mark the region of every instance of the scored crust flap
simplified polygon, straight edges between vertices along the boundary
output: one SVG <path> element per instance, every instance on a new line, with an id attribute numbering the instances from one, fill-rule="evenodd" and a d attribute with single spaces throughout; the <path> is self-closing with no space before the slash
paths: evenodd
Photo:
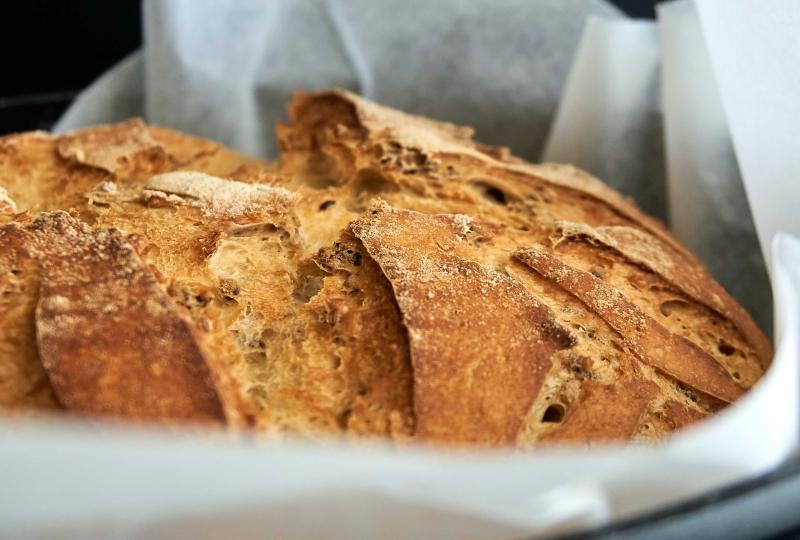
<path id="1" fill-rule="evenodd" d="M 0 227 L 0 331 L 0 406 L 0 410 L 43 409 L 58 408 L 58 403 L 39 359 L 34 336 L 34 312 L 38 296 L 39 274 L 35 258 L 31 252 L 33 239 L 27 230 L 17 223 L 11 223 Z"/>
<path id="2" fill-rule="evenodd" d="M 164 421 L 181 419 L 202 422 L 225 423 L 225 415 L 222 402 L 211 372 L 193 330 L 139 259 L 132 247 L 113 229 L 93 232 L 63 212 L 40 215 L 30 227 L 36 236 L 42 276 L 40 300 L 36 312 L 37 340 L 42 361 L 59 398 L 67 408 L 95 414 Z"/>
<path id="3" fill-rule="evenodd" d="M 417 437 L 430 440 L 492 444 L 510 443 L 514 441 L 522 421 L 552 364 L 551 353 L 570 346 L 570 334 L 554 320 L 549 309 L 538 301 L 519 283 L 476 262 L 463 259 L 448 252 L 464 233 L 469 219 L 465 216 L 423 214 L 378 205 L 351 225 L 353 232 L 364 244 L 370 256 L 377 262 L 392 285 L 408 333 L 413 372 Z"/>
<path id="4" fill-rule="evenodd" d="M 744 391 L 716 360 L 694 344 L 682 337 L 671 333 L 629 301 L 616 289 L 605 284 L 591 273 L 572 268 L 542 249 L 532 247 L 516 253 L 516 257 L 546 278 L 553 281 L 577 297 L 602 318 L 621 335 L 627 346 L 644 362 L 699 391 L 729 403 L 741 396 Z"/>
<path id="5" fill-rule="evenodd" d="M 577 404 L 572 407 L 572 411 L 557 428 L 546 433 L 540 438 L 544 442 L 587 442 L 620 440 L 627 441 L 634 434 L 649 403 L 659 393 L 659 387 L 653 382 L 636 377 L 629 373 L 612 384 L 603 384 L 589 380 L 583 382 Z"/>
<path id="6" fill-rule="evenodd" d="M 766 369 L 770 364 L 773 352 L 769 342 L 746 311 L 711 277 L 706 269 L 696 259 L 683 257 L 682 253 L 661 244 L 653 237 L 644 231 L 626 226 L 613 226 L 591 227 L 583 224 L 561 221 L 555 223 L 563 238 L 582 240 L 614 250 L 632 263 L 644 267 L 662 278 L 681 292 L 731 321 L 755 352 L 762 368 Z"/>
<path id="7" fill-rule="evenodd" d="M 403 173 L 442 175 L 456 162 L 460 168 L 513 179 L 528 185 L 543 183 L 578 194 L 585 204 L 592 202 L 602 205 L 614 213 L 643 228 L 688 258 L 696 259 L 659 221 L 643 213 L 630 198 L 624 197 L 596 178 L 571 165 L 553 163 L 531 164 L 511 155 L 508 149 L 484 145 L 471 139 L 475 131 L 471 128 L 409 114 L 377 104 L 345 90 L 329 90 L 317 92 L 296 92 L 288 110 L 293 124 L 277 126 L 283 154 L 295 149 L 307 149 L 311 146 L 344 142 L 357 147 L 356 159 L 366 162 L 373 159 L 386 166 L 399 168 Z M 389 156 L 375 150 L 384 147 L 394 148 Z"/>
<path id="8" fill-rule="evenodd" d="M 140 119 L 136 118 L 121 123 L 98 126 L 90 129 L 68 132 L 58 137 L 58 153 L 62 158 L 93 167 L 99 168 L 111 173 L 117 173 L 137 165 L 137 160 L 154 164 L 167 164 L 168 155 L 162 145 L 153 139 L 148 130 L 148 126 Z"/>

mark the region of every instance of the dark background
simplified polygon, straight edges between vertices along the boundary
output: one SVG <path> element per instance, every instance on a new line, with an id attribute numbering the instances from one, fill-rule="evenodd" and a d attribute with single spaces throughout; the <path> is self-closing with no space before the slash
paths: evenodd
<path id="1" fill-rule="evenodd" d="M 78 92 L 115 63 L 141 45 L 140 0 L 27 0 L 4 3 L 0 20 L 0 49 L 3 53 L 2 64 L 2 83 L 0 87 L 0 134 L 33 129 L 48 129 Z M 611 0 L 633 17 L 653 17 L 656 0 Z"/>

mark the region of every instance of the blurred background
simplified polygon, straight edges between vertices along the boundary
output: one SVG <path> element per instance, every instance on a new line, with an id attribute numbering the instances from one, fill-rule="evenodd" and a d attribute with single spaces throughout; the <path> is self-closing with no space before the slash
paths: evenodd
<path id="1" fill-rule="evenodd" d="M 66 108 L 77 93 L 107 69 L 141 45 L 141 23 L 140 0 L 28 0 L 24 2 L 10 2 L 3 5 L 3 15 L 0 19 L 0 48 L 3 52 L 3 74 L 0 86 L 0 134 L 35 129 L 48 129 Z M 640 18 L 653 18 L 656 0 L 610 0 L 630 16 Z"/>

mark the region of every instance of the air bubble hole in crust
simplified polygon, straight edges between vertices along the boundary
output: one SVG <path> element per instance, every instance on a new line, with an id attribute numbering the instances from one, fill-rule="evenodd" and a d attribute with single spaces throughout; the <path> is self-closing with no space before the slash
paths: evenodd
<path id="1" fill-rule="evenodd" d="M 504 192 L 498 188 L 494 187 L 490 187 L 485 190 L 485 196 L 490 199 L 499 204 L 503 205 L 507 204 L 507 199 Z"/>
<path id="2" fill-rule="evenodd" d="M 734 354 L 736 350 L 733 346 L 723 340 L 719 342 L 718 347 L 719 352 L 726 356 L 730 356 Z"/>
<path id="3" fill-rule="evenodd" d="M 660 306 L 660 310 L 663 316 L 669 317 L 674 313 L 672 312 L 678 311 L 686 305 L 686 303 L 680 300 L 669 300 L 664 302 Z"/>
<path id="4" fill-rule="evenodd" d="M 375 170 L 369 169 L 362 169 L 357 173 L 357 177 L 353 187 L 354 193 L 359 194 L 364 193 L 370 195 L 375 195 L 383 193 L 390 193 L 399 191 L 399 187 L 391 181 Z"/>
<path id="5" fill-rule="evenodd" d="M 293 298 L 297 301 L 303 303 L 307 303 L 323 288 L 323 280 L 322 276 L 310 275 L 305 277 L 295 289 L 292 294 Z"/>
<path id="6" fill-rule="evenodd" d="M 498 187 L 481 180 L 474 180 L 470 182 L 480 194 L 485 199 L 493 203 L 506 206 L 512 198 L 504 191 Z"/>
<path id="7" fill-rule="evenodd" d="M 547 407 L 542 417 L 542 423 L 558 423 L 562 422 L 565 414 L 565 408 L 562 404 L 558 403 L 553 403 Z"/>

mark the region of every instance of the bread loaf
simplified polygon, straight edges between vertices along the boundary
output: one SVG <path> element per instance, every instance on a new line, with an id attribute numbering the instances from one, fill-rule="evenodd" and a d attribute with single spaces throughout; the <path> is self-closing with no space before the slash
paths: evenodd
<path id="1" fill-rule="evenodd" d="M 471 129 L 403 114 L 342 91 L 296 94 L 288 123 L 278 126 L 281 160 L 269 165 L 234 153 L 219 145 L 135 120 L 63 135 L 31 133 L 0 138 L 0 409 L 19 412 L 66 409 L 77 413 L 176 424 L 191 422 L 276 434 L 388 438 L 392 440 L 532 448 L 549 444 L 655 440 L 716 412 L 738 398 L 758 381 L 771 360 L 770 344 L 748 315 L 668 231 L 606 185 L 570 165 L 524 163 L 505 150 L 473 142 Z"/>

